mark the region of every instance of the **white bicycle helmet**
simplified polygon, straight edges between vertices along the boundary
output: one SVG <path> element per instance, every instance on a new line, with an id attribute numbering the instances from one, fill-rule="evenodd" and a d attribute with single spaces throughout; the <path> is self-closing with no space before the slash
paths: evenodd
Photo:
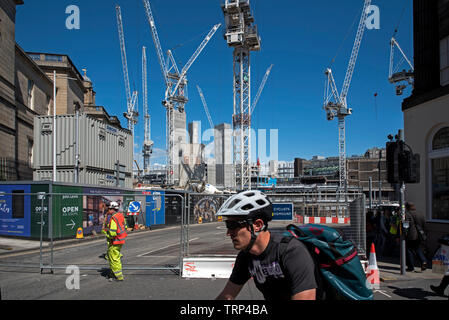
<path id="1" fill-rule="evenodd" d="M 235 216 L 250 220 L 251 219 L 259 218 L 267 222 L 272 220 L 273 214 L 272 204 L 265 194 L 257 190 L 250 190 L 248 191 L 244 191 L 232 196 L 226 200 L 216 214 L 217 216 L 230 217 Z"/>

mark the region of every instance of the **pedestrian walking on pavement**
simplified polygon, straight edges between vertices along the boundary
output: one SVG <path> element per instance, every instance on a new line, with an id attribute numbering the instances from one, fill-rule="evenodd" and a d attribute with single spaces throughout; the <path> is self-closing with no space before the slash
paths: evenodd
<path id="1" fill-rule="evenodd" d="M 405 220 L 409 222 L 409 227 L 406 236 L 406 257 L 407 271 L 411 272 L 414 271 L 415 262 L 414 255 L 420 260 L 421 264 L 421 270 L 423 271 L 427 269 L 427 260 L 423 252 L 421 247 L 426 240 L 425 219 L 423 214 L 416 211 L 415 205 L 410 202 L 405 203 L 406 215 Z"/>
<path id="2" fill-rule="evenodd" d="M 222 216 L 226 219 L 227 235 L 231 238 L 234 248 L 240 251 L 238 255 L 231 275 L 222 292 L 218 295 L 217 300 L 234 300 L 247 281 L 253 277 L 257 288 L 262 292 L 266 300 L 315 300 L 317 285 L 315 278 L 315 267 L 313 259 L 304 244 L 299 241 L 290 241 L 284 255 L 280 256 L 278 249 L 283 238 L 279 235 L 275 235 L 268 231 L 268 222 L 272 220 L 273 212 L 272 204 L 262 192 L 253 190 L 242 192 L 231 197 L 224 203 L 216 215 Z"/>
<path id="3" fill-rule="evenodd" d="M 111 271 L 110 278 L 111 281 L 115 280 L 120 281 L 124 280 L 122 269 L 121 256 L 122 258 L 121 250 L 127 236 L 126 228 L 127 228 L 125 220 L 123 213 L 119 212 L 119 204 L 114 201 L 109 204 L 109 210 L 111 217 L 105 229 L 108 242 L 107 260 L 109 261 Z"/>
<path id="4" fill-rule="evenodd" d="M 449 286 L 449 275 L 445 275 L 442 279 L 440 285 L 438 286 L 430 285 L 430 287 L 435 293 L 439 295 L 444 296 L 445 289 Z"/>

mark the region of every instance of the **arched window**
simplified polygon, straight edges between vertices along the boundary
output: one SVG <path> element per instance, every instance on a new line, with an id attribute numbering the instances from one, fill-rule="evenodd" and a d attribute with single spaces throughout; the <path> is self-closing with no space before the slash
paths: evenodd
<path id="1" fill-rule="evenodd" d="M 431 178 L 431 219 L 436 220 L 441 220 L 449 222 L 449 127 L 445 127 L 437 131 L 432 140 L 432 146 L 429 154 Z"/>

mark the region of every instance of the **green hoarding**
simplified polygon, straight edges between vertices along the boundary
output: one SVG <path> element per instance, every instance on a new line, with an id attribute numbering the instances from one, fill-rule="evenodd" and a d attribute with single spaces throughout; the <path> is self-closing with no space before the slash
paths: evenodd
<path id="1" fill-rule="evenodd" d="M 53 193 L 58 194 L 64 194 L 62 195 L 55 195 L 52 203 L 53 205 L 53 238 L 66 238 L 75 237 L 78 228 L 82 227 L 83 217 L 83 198 L 81 194 L 82 192 L 82 187 L 62 186 L 53 185 Z"/>
<path id="2" fill-rule="evenodd" d="M 42 201 L 38 199 L 38 197 L 33 195 L 31 198 L 30 232 L 31 238 L 39 239 L 41 234 L 41 214 L 43 219 L 42 230 L 43 238 L 48 240 L 48 229 L 49 223 L 48 219 L 49 213 L 49 198 L 47 195 L 45 198 L 42 206 Z M 41 192 L 49 193 L 49 184 L 44 184 L 42 185 L 31 185 L 31 193 L 34 194 Z"/>

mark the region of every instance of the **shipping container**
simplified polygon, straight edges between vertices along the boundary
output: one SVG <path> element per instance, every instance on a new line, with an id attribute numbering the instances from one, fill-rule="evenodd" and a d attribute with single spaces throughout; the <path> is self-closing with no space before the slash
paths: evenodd
<path id="1" fill-rule="evenodd" d="M 56 117 L 56 164 L 57 168 L 56 181 L 95 185 L 116 186 L 127 188 L 132 188 L 132 178 L 133 156 L 132 136 L 129 130 L 117 128 L 83 114 L 78 115 L 62 115 Z M 53 120 L 53 116 L 36 116 L 34 122 L 34 141 L 35 145 L 33 159 L 34 181 L 53 180 L 53 159 L 54 155 L 53 146 Z M 77 153 L 79 157 L 79 166 L 76 165 Z"/>

